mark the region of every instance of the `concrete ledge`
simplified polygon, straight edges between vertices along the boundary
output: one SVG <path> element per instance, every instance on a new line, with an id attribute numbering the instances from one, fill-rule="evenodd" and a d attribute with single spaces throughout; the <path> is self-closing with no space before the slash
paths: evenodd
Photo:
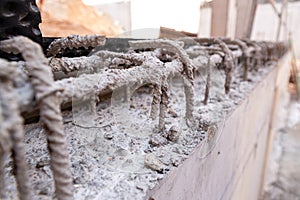
<path id="1" fill-rule="evenodd" d="M 279 80 L 286 80 L 289 74 L 279 74 L 279 72 L 286 71 L 290 55 L 286 55 L 279 63 L 279 66 L 273 69 L 255 88 L 241 104 L 223 121 L 218 124 L 218 129 L 212 140 L 208 144 L 201 143 L 183 164 L 169 174 L 151 193 L 149 199 L 159 200 L 168 199 L 176 200 L 189 199 L 208 199 L 212 200 L 219 199 L 239 199 L 248 200 L 258 199 L 261 191 L 265 165 L 265 159 L 267 158 L 269 142 L 271 138 L 269 134 L 270 130 L 276 93 L 276 86 L 287 83 L 277 81 Z M 203 157 L 203 149 L 208 148 L 204 146 L 212 146 L 211 150 L 207 155 Z"/>

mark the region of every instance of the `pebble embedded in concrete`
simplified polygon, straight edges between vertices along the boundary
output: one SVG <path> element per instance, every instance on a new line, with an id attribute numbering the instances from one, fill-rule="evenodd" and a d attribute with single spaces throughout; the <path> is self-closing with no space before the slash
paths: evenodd
<path id="1" fill-rule="evenodd" d="M 165 167 L 165 166 L 161 161 L 156 158 L 156 156 L 150 153 L 151 154 L 146 154 L 144 158 L 144 160 L 145 166 L 146 166 L 151 169 L 160 173 L 162 173 Z"/>
<path id="2" fill-rule="evenodd" d="M 158 146 L 166 145 L 168 143 L 167 139 L 161 136 L 161 135 L 156 134 L 149 140 L 149 144 L 153 146 L 157 146 L 160 147 Z"/>
<path id="3" fill-rule="evenodd" d="M 167 139 L 173 142 L 176 142 L 178 140 L 180 135 L 180 131 L 178 127 L 174 125 L 169 129 L 169 130 L 167 134 Z"/>

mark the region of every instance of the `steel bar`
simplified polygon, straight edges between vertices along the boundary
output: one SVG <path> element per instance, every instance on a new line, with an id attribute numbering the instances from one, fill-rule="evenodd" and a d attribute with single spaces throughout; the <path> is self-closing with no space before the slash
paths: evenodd
<path id="1" fill-rule="evenodd" d="M 26 66 L 31 77 L 31 81 L 37 102 L 40 108 L 40 112 L 41 120 L 47 133 L 48 146 L 50 151 L 51 161 L 51 168 L 52 168 L 55 185 L 56 194 L 57 198 L 62 200 L 73 199 L 73 184 L 70 168 L 70 164 L 69 155 L 67 149 L 67 144 L 65 136 L 59 102 L 57 96 L 57 89 L 53 87 L 54 82 L 50 68 L 46 59 L 39 45 L 24 37 L 20 36 L 1 42 L 1 48 L 6 50 L 9 49 L 21 53 L 27 64 Z"/>

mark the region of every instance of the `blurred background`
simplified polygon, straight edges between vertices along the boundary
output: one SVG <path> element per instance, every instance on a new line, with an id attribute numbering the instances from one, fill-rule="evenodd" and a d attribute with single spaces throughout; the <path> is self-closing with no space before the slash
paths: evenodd
<path id="1" fill-rule="evenodd" d="M 153 37 L 158 37 L 160 27 L 164 27 L 184 32 L 196 34 L 201 37 L 216 36 L 226 36 L 236 38 L 246 37 L 257 40 L 287 40 L 290 36 L 293 41 L 297 57 L 300 58 L 300 38 L 296 36 L 300 34 L 300 30 L 297 24 L 300 19 L 300 1 L 294 0 L 190 0 L 178 0 L 176 1 L 168 0 L 64 0 L 38 0 L 38 4 L 41 10 L 43 23 L 40 26 L 44 36 L 65 36 L 71 34 L 89 34 L 96 33 L 113 37 L 118 36 L 126 32 L 147 28 L 151 28 L 158 31 L 153 31 Z"/>
<path id="2" fill-rule="evenodd" d="M 300 20 L 300 0 L 175 0 L 68 0 L 38 0 L 37 3 L 41 11 L 42 19 L 42 23 L 40 27 L 44 37 L 57 37 L 66 36 L 72 34 L 100 34 L 110 37 L 123 37 L 146 38 L 171 37 L 180 35 L 204 37 L 213 37 L 215 36 L 237 38 L 248 38 L 254 40 L 281 41 L 289 41 L 292 46 L 291 50 L 294 58 L 292 63 L 290 91 L 294 93 L 300 93 L 300 89 L 296 89 L 297 75 L 299 80 L 300 64 L 300 29 L 298 23 Z M 300 82 L 297 87 L 300 88 Z"/>

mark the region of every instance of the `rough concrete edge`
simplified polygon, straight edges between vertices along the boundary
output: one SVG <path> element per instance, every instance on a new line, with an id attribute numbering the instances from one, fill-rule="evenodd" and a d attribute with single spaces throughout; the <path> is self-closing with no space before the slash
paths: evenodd
<path id="1" fill-rule="evenodd" d="M 276 65 L 276 66 L 271 69 L 270 70 L 267 74 L 263 75 L 261 79 L 257 82 L 255 87 L 253 87 L 245 97 L 243 101 L 240 101 L 236 107 L 228 113 L 227 114 L 223 119 L 218 122 L 217 131 L 218 132 L 220 132 L 220 134 L 215 134 L 218 138 L 216 138 L 215 143 L 208 153 L 201 159 L 205 159 L 212 151 L 217 145 L 219 141 L 218 139 L 221 136 L 224 125 L 229 117 L 235 112 L 235 110 L 243 104 L 244 100 L 246 100 L 259 84 L 261 84 L 265 78 L 276 71 L 276 85 L 277 87 L 279 77 L 278 75 L 280 70 L 279 69 L 280 65 L 281 67 L 284 60 L 291 54 L 287 53 L 284 57 L 280 59 L 280 60 Z M 185 161 L 182 163 L 176 168 L 169 173 L 161 180 L 159 182 L 152 190 L 148 191 L 145 199 L 152 200 L 157 200 L 152 197 L 156 194 L 154 193 L 159 190 L 164 183 L 166 183 L 169 178 L 172 178 L 172 174 L 176 174 L 180 167 L 183 167 L 188 159 L 194 155 L 204 144 L 200 142 L 197 146 Z M 264 182 L 264 176 L 261 180 L 262 186 Z M 266 144 L 266 151 L 269 147 L 269 144 Z M 270 132 L 270 127 L 268 133 L 268 139 Z M 274 117 L 273 116 L 272 121 L 274 121 Z M 265 164 L 264 163 L 264 168 L 266 168 Z M 265 169 L 261 169 L 264 171 L 265 173 Z M 276 93 L 273 95 L 276 96 Z M 272 103 L 275 104 L 275 101 Z"/>

